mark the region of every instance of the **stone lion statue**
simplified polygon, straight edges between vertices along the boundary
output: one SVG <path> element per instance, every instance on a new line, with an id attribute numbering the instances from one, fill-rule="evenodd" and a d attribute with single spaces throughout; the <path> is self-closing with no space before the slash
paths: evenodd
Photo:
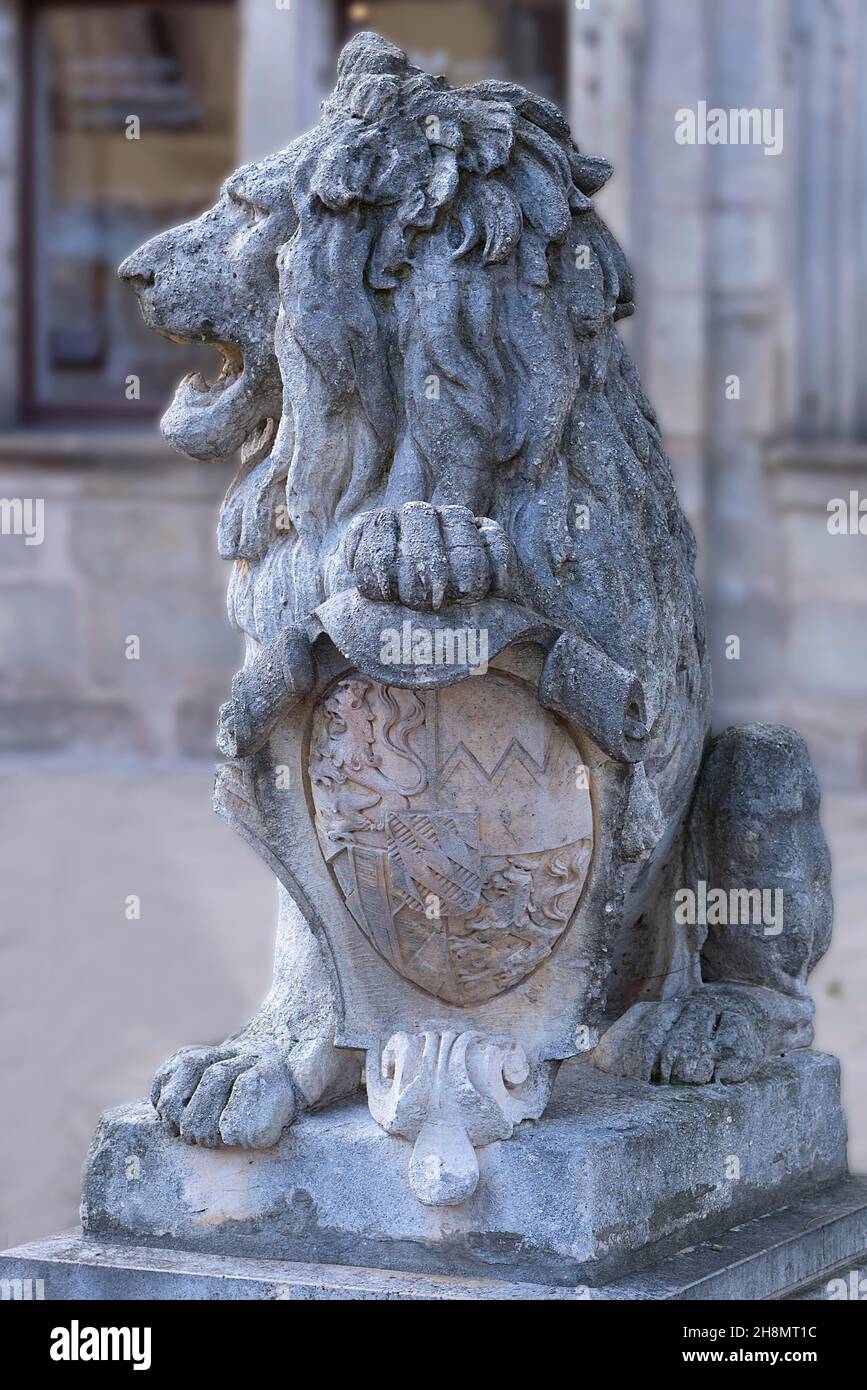
<path id="1" fill-rule="evenodd" d="M 139 248 L 120 268 L 151 327 L 177 341 L 212 343 L 224 360 L 218 380 L 184 379 L 162 422 L 167 439 L 195 459 L 241 458 L 219 519 L 219 553 L 232 562 L 228 614 L 247 639 L 247 660 L 220 715 L 218 805 L 264 855 L 282 883 L 275 985 L 254 1021 L 222 1046 L 185 1049 L 158 1070 L 151 1099 L 167 1126 L 192 1144 L 271 1146 L 295 1114 L 358 1090 L 365 1053 L 370 1109 L 386 1128 L 416 1140 L 414 1187 L 423 1201 L 460 1201 L 474 1185 L 472 1149 L 542 1111 L 560 1060 L 591 1049 L 598 1067 L 651 1084 L 738 1082 L 782 1050 L 810 1045 L 812 1007 L 805 980 L 830 939 L 829 861 L 818 819 L 818 790 L 803 741 L 788 729 L 755 724 L 710 737 L 710 668 L 692 532 L 680 509 L 657 420 L 615 324 L 633 311 L 633 281 L 621 250 L 591 204 L 611 167 L 579 151 L 559 110 L 511 82 L 490 81 L 459 89 L 418 69 L 389 41 L 361 33 L 341 53 L 337 84 L 312 132 L 228 179 L 214 208 Z M 478 680 L 466 664 L 384 663 L 383 630 L 484 631 L 490 666 Z M 770 891 L 783 892 L 784 922 L 731 921 L 730 898 L 755 906 Z"/>

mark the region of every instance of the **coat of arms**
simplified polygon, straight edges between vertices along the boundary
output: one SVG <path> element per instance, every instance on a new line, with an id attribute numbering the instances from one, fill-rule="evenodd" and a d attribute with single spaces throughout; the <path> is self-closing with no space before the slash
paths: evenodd
<path id="1" fill-rule="evenodd" d="M 581 784 L 579 751 L 562 725 L 517 680 L 496 671 L 453 687 L 424 693 L 380 684 L 358 676 L 342 679 L 322 701 L 314 722 L 310 767 L 318 839 L 352 916 L 370 943 L 401 975 L 440 999 L 459 1005 L 483 1003 L 520 982 L 548 956 L 570 923 L 589 868 L 593 832 L 589 792 Z"/>

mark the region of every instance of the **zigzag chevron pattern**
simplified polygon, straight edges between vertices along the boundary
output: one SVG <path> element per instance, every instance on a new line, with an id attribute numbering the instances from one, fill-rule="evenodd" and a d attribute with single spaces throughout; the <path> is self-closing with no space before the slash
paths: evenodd
<path id="1" fill-rule="evenodd" d="M 541 764 L 529 753 L 517 739 L 513 738 L 492 771 L 489 774 L 472 752 L 460 740 L 444 764 L 439 776 L 440 783 L 444 785 L 459 768 L 464 767 L 483 788 L 499 787 L 515 766 L 520 765 L 539 785 L 549 771 L 552 748 L 551 739 L 546 740 L 545 758 Z"/>

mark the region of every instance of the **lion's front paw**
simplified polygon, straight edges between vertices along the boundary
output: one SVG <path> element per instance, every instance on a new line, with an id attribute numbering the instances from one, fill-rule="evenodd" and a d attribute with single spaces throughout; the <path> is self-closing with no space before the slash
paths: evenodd
<path id="1" fill-rule="evenodd" d="M 400 508 L 367 512 L 353 519 L 345 539 L 345 556 L 361 594 L 373 600 L 398 602 L 417 610 L 437 610 L 445 603 L 478 601 L 490 593 L 506 597 L 512 590 L 516 564 L 514 547 L 499 525 L 489 519 L 475 517 L 468 508 L 457 506 L 436 507 L 426 502 L 410 502 Z"/>
<path id="2" fill-rule="evenodd" d="M 768 1053 L 759 1018 L 730 995 L 707 986 L 694 993 L 670 1000 L 635 1004 L 606 1032 L 597 1047 L 593 1060 L 600 1069 L 642 1081 L 663 1084 L 701 1084 L 742 1081 L 753 1075 Z"/>
<path id="3" fill-rule="evenodd" d="M 164 1124 L 188 1143 L 209 1147 L 224 1145 L 264 1149 L 274 1144 L 296 1113 L 297 1100 L 286 1049 L 272 1043 L 239 1039 L 214 1048 L 186 1047 L 169 1059 L 157 1072 L 151 1090 L 151 1101 Z"/>

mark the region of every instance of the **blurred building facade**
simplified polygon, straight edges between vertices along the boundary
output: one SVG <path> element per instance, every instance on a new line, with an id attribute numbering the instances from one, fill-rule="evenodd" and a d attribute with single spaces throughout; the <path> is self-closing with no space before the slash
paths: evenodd
<path id="1" fill-rule="evenodd" d="M 637 315 L 625 330 L 661 419 L 684 503 L 698 534 L 712 633 L 719 724 L 751 717 L 784 718 L 805 731 L 826 785 L 854 791 L 867 782 L 867 539 L 828 532 L 828 502 L 867 494 L 867 346 L 858 331 L 867 309 L 867 102 L 867 12 L 859 0 L 495 0 L 183 0 L 163 4 L 1 0 L 0 10 L 0 497 L 45 499 L 46 544 L 28 546 L 16 535 L 0 540 L 0 751 L 43 759 L 210 757 L 215 714 L 240 655 L 223 617 L 224 568 L 213 554 L 213 523 L 229 472 L 180 460 L 159 441 L 154 421 L 173 380 L 195 364 L 189 352 L 147 334 L 113 275 L 116 262 L 147 235 L 206 206 L 229 169 L 278 147 L 315 120 L 341 41 L 358 28 L 377 28 L 458 83 L 490 76 L 514 77 L 567 107 L 579 145 L 612 161 L 616 174 L 598 202 L 632 258 L 637 277 Z M 709 107 L 783 111 L 785 142 L 776 156 L 755 145 L 680 144 L 675 137 L 676 111 Z M 119 659 L 127 635 L 138 635 L 149 659 L 136 665 Z"/>

